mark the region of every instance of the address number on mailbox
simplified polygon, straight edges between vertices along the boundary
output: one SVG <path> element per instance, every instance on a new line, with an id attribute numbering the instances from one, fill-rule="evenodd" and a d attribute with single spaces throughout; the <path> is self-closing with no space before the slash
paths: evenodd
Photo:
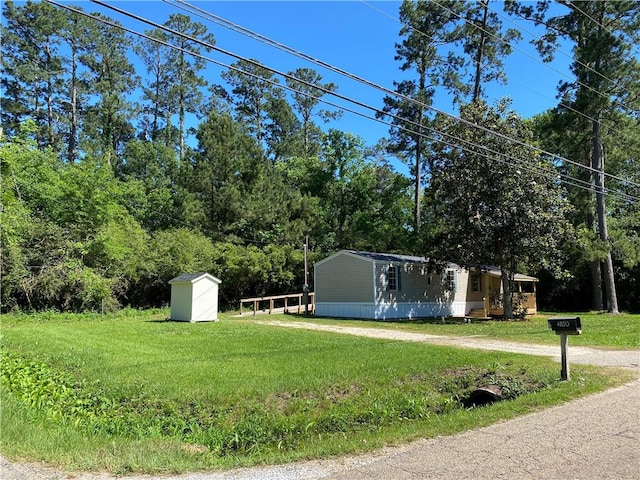
<path id="1" fill-rule="evenodd" d="M 581 324 L 580 317 L 554 317 L 548 319 L 548 324 L 550 329 L 558 334 L 562 334 L 577 335 L 581 334 Z"/>

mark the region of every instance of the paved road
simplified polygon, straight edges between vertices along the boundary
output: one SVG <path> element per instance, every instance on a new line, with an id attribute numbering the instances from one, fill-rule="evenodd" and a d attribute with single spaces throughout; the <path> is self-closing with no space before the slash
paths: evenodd
<path id="1" fill-rule="evenodd" d="M 640 480 L 640 378 L 630 384 L 535 413 L 458 435 L 418 441 L 395 448 L 386 448 L 376 453 L 335 459 L 321 460 L 277 466 L 241 469 L 224 472 L 205 472 L 171 476 L 135 476 L 118 478 L 136 480 L 156 479 L 171 480 L 368 480 L 385 479 L 410 480 L 427 479 L 454 480 L 471 478 L 476 480 L 505 479 Z M 363 335 L 396 339 L 538 355 L 557 358 L 559 347 L 552 347 L 486 340 L 480 337 L 470 338 L 426 335 L 377 329 L 325 326 L 302 322 L 294 323 L 287 322 L 282 326 L 319 329 L 354 335 Z M 69 474 L 33 464 L 13 464 L 0 457 L 2 480 L 52 480 L 56 479 L 105 480 L 114 478 L 105 474 Z M 640 376 L 640 351 L 609 351 L 580 347 L 570 347 L 570 362 L 575 363 L 620 366 L 634 369 Z"/>

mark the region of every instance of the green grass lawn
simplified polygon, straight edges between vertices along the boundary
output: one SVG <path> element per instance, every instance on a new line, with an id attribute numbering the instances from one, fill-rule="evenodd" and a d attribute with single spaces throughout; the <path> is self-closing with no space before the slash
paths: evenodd
<path id="1" fill-rule="evenodd" d="M 439 335 L 478 336 L 537 344 L 558 344 L 558 337 L 548 328 L 547 319 L 554 316 L 580 316 L 583 334 L 571 337 L 571 344 L 616 349 L 640 349 L 640 314 L 623 314 L 615 315 L 596 313 L 550 313 L 544 312 L 521 321 L 488 320 L 474 320 L 470 324 L 459 318 L 446 318 L 444 325 L 440 318 L 388 321 L 376 321 L 320 318 L 291 315 L 272 315 L 268 318 L 286 321 L 310 321 L 324 324 L 393 329 Z"/>
<path id="2" fill-rule="evenodd" d="M 358 452 L 416 438 L 450 434 L 522 414 L 622 383 L 632 377 L 629 372 L 574 365 L 570 382 L 560 382 L 558 364 L 546 359 L 496 352 L 486 352 L 356 337 L 260 325 L 249 319 L 235 319 L 223 314 L 219 323 L 190 324 L 164 321 L 167 311 L 122 313 L 113 315 L 4 315 L 0 318 L 2 329 L 2 405 L 0 451 L 11 458 L 41 460 L 72 470 L 108 470 L 112 472 L 173 472 L 287 461 Z M 500 385 L 507 400 L 483 408 L 468 408 L 464 400 L 474 388 L 488 384 Z M 405 328 L 440 328 L 413 323 Z M 448 325 L 452 329 L 476 326 Z"/>

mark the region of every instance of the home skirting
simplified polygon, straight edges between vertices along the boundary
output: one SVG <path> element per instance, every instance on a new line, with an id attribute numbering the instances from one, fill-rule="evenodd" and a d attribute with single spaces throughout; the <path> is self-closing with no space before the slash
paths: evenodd
<path id="1" fill-rule="evenodd" d="M 473 308 L 482 308 L 482 302 L 453 302 L 445 303 L 441 302 L 397 303 L 379 304 L 371 303 L 316 302 L 316 316 L 328 317 L 372 319 L 378 320 L 397 319 L 406 319 L 446 316 L 453 316 L 460 317 L 464 316 Z"/>

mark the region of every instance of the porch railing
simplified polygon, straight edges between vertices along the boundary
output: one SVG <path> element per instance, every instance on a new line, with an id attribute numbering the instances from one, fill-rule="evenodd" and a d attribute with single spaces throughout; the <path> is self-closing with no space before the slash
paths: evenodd
<path id="1" fill-rule="evenodd" d="M 526 309 L 526 315 L 532 315 L 537 313 L 536 300 L 536 293 L 513 293 L 513 300 L 520 298 L 522 299 L 522 308 Z M 485 312 L 485 316 L 499 316 L 504 314 L 504 310 L 502 305 L 496 305 L 492 303 L 490 297 L 483 297 L 483 307 Z"/>
<path id="2" fill-rule="evenodd" d="M 271 314 L 277 309 L 283 309 L 284 313 L 289 313 L 293 309 L 297 309 L 298 314 L 303 313 L 305 309 L 304 298 L 305 293 L 293 294 L 260 297 L 241 299 L 239 307 L 241 316 L 243 313 L 244 305 L 248 304 L 252 304 L 253 308 L 253 315 L 262 310 Z M 308 303 L 306 304 L 307 310 L 312 314 L 315 310 L 315 292 L 308 292 Z M 298 301 L 293 305 L 289 305 L 289 301 L 295 299 Z M 285 305 L 282 307 L 277 307 L 276 303 Z M 268 301 L 268 306 L 264 304 Z M 283 302 L 278 301 L 283 300 Z"/>

